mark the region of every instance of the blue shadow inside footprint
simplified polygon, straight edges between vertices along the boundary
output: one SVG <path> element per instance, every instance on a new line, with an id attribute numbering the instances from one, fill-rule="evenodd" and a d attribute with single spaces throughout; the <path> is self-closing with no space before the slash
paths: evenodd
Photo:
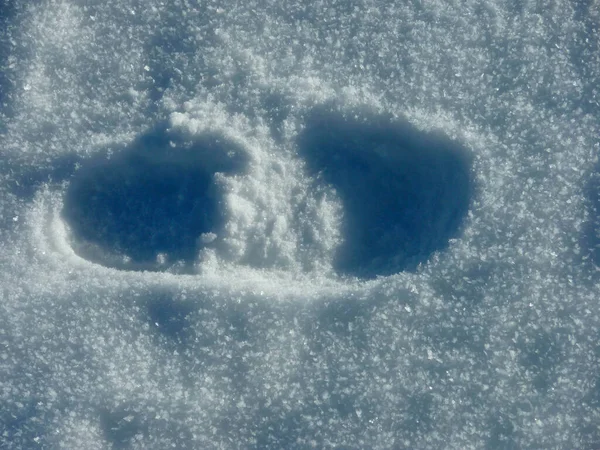
<path id="1" fill-rule="evenodd" d="M 180 273 L 190 272 L 199 250 L 205 244 L 199 238 L 202 233 L 218 232 L 222 222 L 219 206 L 220 195 L 214 181 L 214 173 L 240 172 L 246 164 L 246 154 L 241 148 L 219 135 L 206 135 L 189 139 L 171 132 L 161 125 L 138 138 L 128 147 L 110 156 L 106 154 L 94 157 L 82 163 L 82 168 L 76 172 L 72 179 L 65 197 L 63 216 L 71 228 L 74 248 L 81 256 L 107 266 L 130 270 L 170 270 Z"/>
<path id="2" fill-rule="evenodd" d="M 468 210 L 473 190 L 471 175 L 471 157 L 466 150 L 443 135 L 422 132 L 405 122 L 394 121 L 387 117 L 368 114 L 345 115 L 321 106 L 306 116 L 306 125 L 299 137 L 299 151 L 312 175 L 333 187 L 342 201 L 344 210 L 343 236 L 344 240 L 335 257 L 334 265 L 339 274 L 368 278 L 416 269 L 419 264 L 428 260 L 432 253 L 447 246 L 448 240 L 458 234 L 461 223 Z"/>

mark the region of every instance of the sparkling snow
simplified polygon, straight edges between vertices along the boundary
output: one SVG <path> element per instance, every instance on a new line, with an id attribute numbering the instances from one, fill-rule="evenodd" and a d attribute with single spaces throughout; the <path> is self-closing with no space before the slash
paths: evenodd
<path id="1" fill-rule="evenodd" d="M 45 0 L 28 2 L 4 1 L 0 9 L 0 448 L 390 449 L 600 449 L 600 4 L 594 0 L 544 2 L 333 0 L 280 2 L 276 1 Z"/>

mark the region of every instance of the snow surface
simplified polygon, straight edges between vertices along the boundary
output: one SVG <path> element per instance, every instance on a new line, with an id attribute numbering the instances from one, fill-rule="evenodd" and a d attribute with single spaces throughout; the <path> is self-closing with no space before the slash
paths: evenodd
<path id="1" fill-rule="evenodd" d="M 380 0 L 262 1 L 54 0 L 23 2 L 4 0 L 0 14 L 0 448 L 126 448 L 563 449 L 600 449 L 600 47 L 600 5 L 595 1 L 390 1 Z"/>

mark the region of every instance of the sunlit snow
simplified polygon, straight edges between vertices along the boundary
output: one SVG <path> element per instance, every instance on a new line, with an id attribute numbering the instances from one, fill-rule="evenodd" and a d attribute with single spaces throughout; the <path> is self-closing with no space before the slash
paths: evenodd
<path id="1" fill-rule="evenodd" d="M 3 1 L 0 5 L 0 449 L 49 449 L 600 449 L 600 4 L 593 0 L 540 2 L 337 0 L 306 1 L 80 0 Z"/>

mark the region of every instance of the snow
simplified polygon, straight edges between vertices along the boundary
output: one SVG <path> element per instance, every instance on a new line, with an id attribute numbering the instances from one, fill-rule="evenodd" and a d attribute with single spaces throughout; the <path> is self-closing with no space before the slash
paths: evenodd
<path id="1" fill-rule="evenodd" d="M 0 5 L 0 402 L 0 448 L 417 448 L 421 449 L 590 448 L 600 447 L 600 303 L 600 98 L 599 5 L 595 2 L 394 2 L 382 0 L 263 2 L 111 0 L 94 5 L 78 0 L 48 0 Z"/>

